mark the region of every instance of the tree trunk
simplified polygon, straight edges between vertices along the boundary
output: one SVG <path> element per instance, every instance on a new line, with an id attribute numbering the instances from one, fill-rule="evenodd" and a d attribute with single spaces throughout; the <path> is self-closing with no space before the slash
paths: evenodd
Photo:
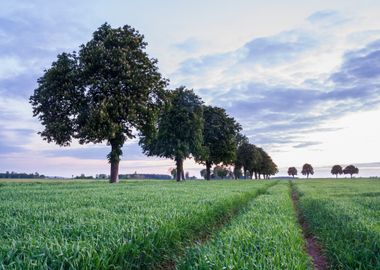
<path id="1" fill-rule="evenodd" d="M 113 140 L 111 142 L 110 140 L 111 147 L 111 151 L 109 155 L 108 156 L 110 164 L 111 162 L 110 177 L 110 183 L 118 183 L 119 181 L 119 168 L 120 156 L 122 153 L 121 149 L 122 145 L 120 145 L 117 141 Z"/>
<path id="2" fill-rule="evenodd" d="M 176 181 L 179 182 L 180 182 L 183 174 L 183 160 L 179 158 L 177 159 L 176 160 L 176 168 L 177 166 L 176 171 L 177 171 L 176 174 Z"/>
<path id="3" fill-rule="evenodd" d="M 211 162 L 207 162 L 206 160 L 206 180 L 210 180 L 211 168 Z"/>
<path id="4" fill-rule="evenodd" d="M 257 172 L 256 170 L 255 173 L 255 179 L 258 179 Z"/>
<path id="5" fill-rule="evenodd" d="M 119 181 L 119 176 L 118 178 L 119 172 L 119 161 L 111 161 L 111 165 L 110 178 L 110 183 L 118 183 Z"/>

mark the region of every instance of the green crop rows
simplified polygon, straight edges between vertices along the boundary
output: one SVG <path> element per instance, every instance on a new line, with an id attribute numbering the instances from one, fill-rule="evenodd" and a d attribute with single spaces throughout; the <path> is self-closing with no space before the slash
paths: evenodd
<path id="1" fill-rule="evenodd" d="M 70 182 L 0 182 L 0 269 L 242 269 L 312 269 L 312 259 L 307 254 L 303 238 L 290 195 L 290 184 L 286 181 L 248 181 L 190 181 L 183 183 L 168 181 L 129 181 L 114 185 L 103 182 L 76 181 Z M 323 250 L 332 269 L 380 269 L 380 180 L 296 180 L 294 186 L 300 195 L 298 206 Z"/>
<path id="2" fill-rule="evenodd" d="M 329 260 L 330 265 L 334 269 L 380 269 L 380 182 L 376 180 L 365 181 L 361 180 L 343 180 L 331 181 L 322 180 L 318 181 L 297 181 L 296 186 L 300 195 L 300 206 L 310 226 L 310 229 L 319 240 Z"/>
<path id="3" fill-rule="evenodd" d="M 149 182 L 130 182 L 117 185 L 110 185 L 106 183 L 95 183 L 1 184 L 0 190 L 0 268 L 31 269 L 35 268 L 68 269 L 129 269 L 148 268 L 172 257 L 184 243 L 206 232 L 225 219 L 229 218 L 234 212 L 244 205 L 262 189 L 272 183 L 264 182 L 257 183 L 247 182 L 216 182 L 208 183 L 202 182 L 178 184 L 171 182 Z"/>
<path id="4" fill-rule="evenodd" d="M 293 209 L 293 205 L 289 195 L 289 187 L 286 181 L 267 190 L 267 192 L 251 202 L 246 212 L 235 220 L 206 245 L 198 245 L 188 251 L 185 257 L 179 264 L 179 269 L 251 269 L 307 269 L 310 265 L 309 259 L 303 248 L 304 244 L 301 232 Z"/>

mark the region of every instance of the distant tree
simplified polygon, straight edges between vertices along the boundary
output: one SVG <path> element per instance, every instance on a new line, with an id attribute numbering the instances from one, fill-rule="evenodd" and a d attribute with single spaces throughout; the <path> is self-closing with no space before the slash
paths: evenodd
<path id="1" fill-rule="evenodd" d="M 206 181 L 206 173 L 207 173 L 206 169 L 202 169 L 200 172 L 201 177 L 203 177 Z"/>
<path id="2" fill-rule="evenodd" d="M 296 174 L 297 176 L 297 169 L 294 167 L 289 167 L 288 170 L 288 175 L 293 177 L 293 179 Z"/>
<path id="3" fill-rule="evenodd" d="M 203 106 L 203 117 L 204 121 L 203 138 L 203 150 L 201 155 L 195 160 L 198 162 L 206 165 L 206 179 L 210 180 L 211 166 L 213 165 L 217 165 L 221 163 L 225 165 L 231 164 L 236 158 L 236 152 L 237 144 L 236 137 L 241 128 L 241 126 L 231 117 L 227 115 L 224 109 L 210 106 Z"/>
<path id="4" fill-rule="evenodd" d="M 215 177 L 223 179 L 227 177 L 229 173 L 228 167 L 227 169 L 225 166 L 217 166 L 219 165 L 215 166 L 213 172 Z"/>
<path id="5" fill-rule="evenodd" d="M 186 172 L 185 175 L 185 179 L 190 179 L 190 177 L 189 172 Z"/>
<path id="6" fill-rule="evenodd" d="M 314 170 L 312 166 L 309 164 L 307 163 L 303 165 L 302 172 L 301 172 L 302 174 L 307 176 L 308 179 L 309 177 L 309 175 L 313 175 L 314 174 Z"/>
<path id="7" fill-rule="evenodd" d="M 237 152 L 237 159 L 235 162 L 235 167 L 237 163 L 243 170 L 244 174 L 244 178 L 252 178 L 252 174 L 254 170 L 260 166 L 261 158 L 259 151 L 256 147 L 255 145 L 245 142 L 244 142 L 238 147 Z"/>
<path id="8" fill-rule="evenodd" d="M 359 173 L 359 169 L 353 165 L 348 165 L 343 171 L 344 174 L 350 174 L 351 178 L 352 178 L 353 174 L 357 174 Z"/>
<path id="9" fill-rule="evenodd" d="M 164 89 L 167 85 L 167 80 L 163 79 L 158 71 L 157 60 L 150 58 L 145 51 L 147 44 L 140 33 L 128 25 L 114 29 L 108 24 L 104 24 L 94 32 L 93 37 L 89 42 L 81 46 L 79 52 L 65 53 L 58 55 L 57 59 L 38 81 L 38 87 L 30 98 L 33 109 L 33 115 L 38 117 L 44 127 L 43 131 L 39 133 L 47 142 L 54 142 L 61 146 L 69 146 L 73 139 L 78 139 L 80 144 L 105 142 L 112 147 L 107 157 L 111 165 L 110 183 L 118 182 L 118 174 L 120 158 L 122 154 L 122 148 L 126 140 L 135 137 L 134 132 L 138 131 L 142 134 L 150 133 L 154 125 L 157 114 L 165 100 L 165 93 Z"/>
<path id="10" fill-rule="evenodd" d="M 258 173 L 259 179 L 260 179 L 262 174 L 264 179 L 268 179 L 271 177 L 270 176 L 274 175 L 279 172 L 278 171 L 277 165 L 275 164 L 269 154 L 261 148 L 257 148 L 259 153 L 259 165 L 257 166 L 257 170 L 255 173 L 255 178 Z M 254 165 L 254 169 L 255 171 L 255 167 Z"/>
<path id="11" fill-rule="evenodd" d="M 170 173 L 174 180 L 175 178 L 176 180 L 177 170 L 176 168 L 175 168 L 171 168 L 170 171 Z"/>
<path id="12" fill-rule="evenodd" d="M 342 167 L 339 165 L 334 165 L 331 170 L 331 174 L 335 175 L 337 179 L 339 173 L 340 176 L 343 172 Z"/>
<path id="13" fill-rule="evenodd" d="M 184 87 L 180 87 L 170 93 L 168 102 L 165 108 L 161 114 L 158 121 L 157 128 L 154 132 L 149 133 L 145 136 L 141 136 L 140 143 L 145 153 L 150 156 L 154 155 L 167 158 L 174 159 L 176 163 L 177 172 L 176 181 L 184 180 L 183 161 L 191 156 L 198 157 L 202 153 L 203 131 L 203 108 L 201 99 L 191 90 L 189 90 Z"/>
<path id="14" fill-rule="evenodd" d="M 236 167 L 236 163 L 233 169 L 233 175 L 235 179 L 238 179 L 242 177 L 242 172 L 241 167 L 237 166 Z"/>

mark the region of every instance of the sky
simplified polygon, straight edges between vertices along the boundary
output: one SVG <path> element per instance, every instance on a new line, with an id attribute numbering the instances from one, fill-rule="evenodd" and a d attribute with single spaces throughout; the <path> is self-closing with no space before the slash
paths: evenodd
<path id="1" fill-rule="evenodd" d="M 285 175 L 287 167 L 294 166 L 300 169 L 306 161 L 316 168 L 316 177 L 327 176 L 332 165 L 357 164 L 361 176 L 380 175 L 379 135 L 380 94 L 380 0 L 261 1 L 245 0 L 226 1 L 209 0 L 177 1 L 173 0 L 153 1 L 23 1 L 14 1 L 0 1 L 0 171 L 34 172 L 67 177 L 80 174 L 93 175 L 110 171 L 106 156 L 110 149 L 106 144 L 80 145 L 76 142 L 65 148 L 43 141 L 37 133 L 43 129 L 37 118 L 33 118 L 29 99 L 37 85 L 37 80 L 56 58 L 57 54 L 77 50 L 80 45 L 90 40 L 93 32 L 106 21 L 115 28 L 128 24 L 143 34 L 148 44 L 147 51 L 151 57 L 157 58 L 160 72 L 169 79 L 171 89 L 183 85 L 194 90 L 208 105 L 222 107 L 242 125 L 244 134 L 255 144 L 265 149 L 281 169 L 279 175 Z M 175 163 L 170 160 L 148 157 L 142 154 L 136 138 L 126 143 L 119 173 L 166 173 Z M 202 166 L 187 159 L 184 170 L 198 177 Z"/>

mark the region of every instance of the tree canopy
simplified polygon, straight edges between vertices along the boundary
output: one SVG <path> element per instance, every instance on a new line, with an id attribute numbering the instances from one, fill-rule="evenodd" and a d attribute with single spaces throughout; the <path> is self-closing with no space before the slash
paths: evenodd
<path id="1" fill-rule="evenodd" d="M 197 158 L 197 162 L 202 163 L 206 165 L 206 179 L 210 180 L 210 174 L 211 166 L 215 164 L 216 165 L 222 163 L 225 165 L 231 164 L 236 158 L 236 154 L 237 142 L 236 138 L 238 133 L 241 129 L 241 126 L 231 117 L 227 115 L 224 109 L 210 106 L 203 106 L 203 117 L 204 121 L 203 138 L 203 149 L 202 154 Z"/>
<path id="2" fill-rule="evenodd" d="M 58 55 L 57 59 L 38 81 L 38 87 L 30 98 L 34 115 L 38 117 L 45 129 L 39 134 L 49 142 L 54 142 L 62 146 L 69 146 L 73 139 L 78 139 L 80 144 L 105 142 L 112 147 L 108 157 L 111 167 L 111 182 L 117 182 L 120 157 L 122 153 L 122 147 L 125 141 L 135 137 L 134 130 L 146 135 L 152 131 L 157 114 L 165 100 L 165 94 L 164 89 L 167 85 L 167 80 L 163 79 L 158 71 L 157 60 L 150 58 L 145 51 L 147 44 L 144 40 L 144 36 L 128 25 L 114 29 L 106 23 L 95 31 L 91 40 L 87 43 L 80 46 L 79 52 L 65 53 Z"/>
<path id="3" fill-rule="evenodd" d="M 335 175 L 336 177 L 336 178 L 343 173 L 342 167 L 339 165 L 334 165 L 331 170 L 331 174 Z"/>
<path id="4" fill-rule="evenodd" d="M 202 154 L 203 132 L 203 108 L 201 99 L 191 90 L 189 90 L 184 87 L 180 87 L 170 92 L 168 102 L 165 108 L 160 115 L 155 130 L 141 136 L 140 144 L 147 155 L 151 156 L 153 155 L 173 159 L 176 161 L 177 173 L 176 181 L 184 180 L 183 165 L 183 161 L 191 156 L 197 157 Z"/>
<path id="5" fill-rule="evenodd" d="M 350 174 L 351 178 L 352 178 L 353 174 L 357 174 L 359 173 L 359 169 L 353 165 L 348 165 L 348 166 L 344 168 L 343 173 L 346 174 Z"/>
<path id="6" fill-rule="evenodd" d="M 288 172 L 287 172 L 289 176 L 292 176 L 294 178 L 295 175 L 297 175 L 297 169 L 294 167 L 289 167 L 288 170 Z"/>
<path id="7" fill-rule="evenodd" d="M 302 168 L 302 172 L 301 172 L 302 174 L 307 176 L 308 179 L 309 177 L 309 175 L 313 175 L 314 174 L 314 170 L 312 166 L 313 165 L 311 165 L 307 163 L 305 163 Z"/>

